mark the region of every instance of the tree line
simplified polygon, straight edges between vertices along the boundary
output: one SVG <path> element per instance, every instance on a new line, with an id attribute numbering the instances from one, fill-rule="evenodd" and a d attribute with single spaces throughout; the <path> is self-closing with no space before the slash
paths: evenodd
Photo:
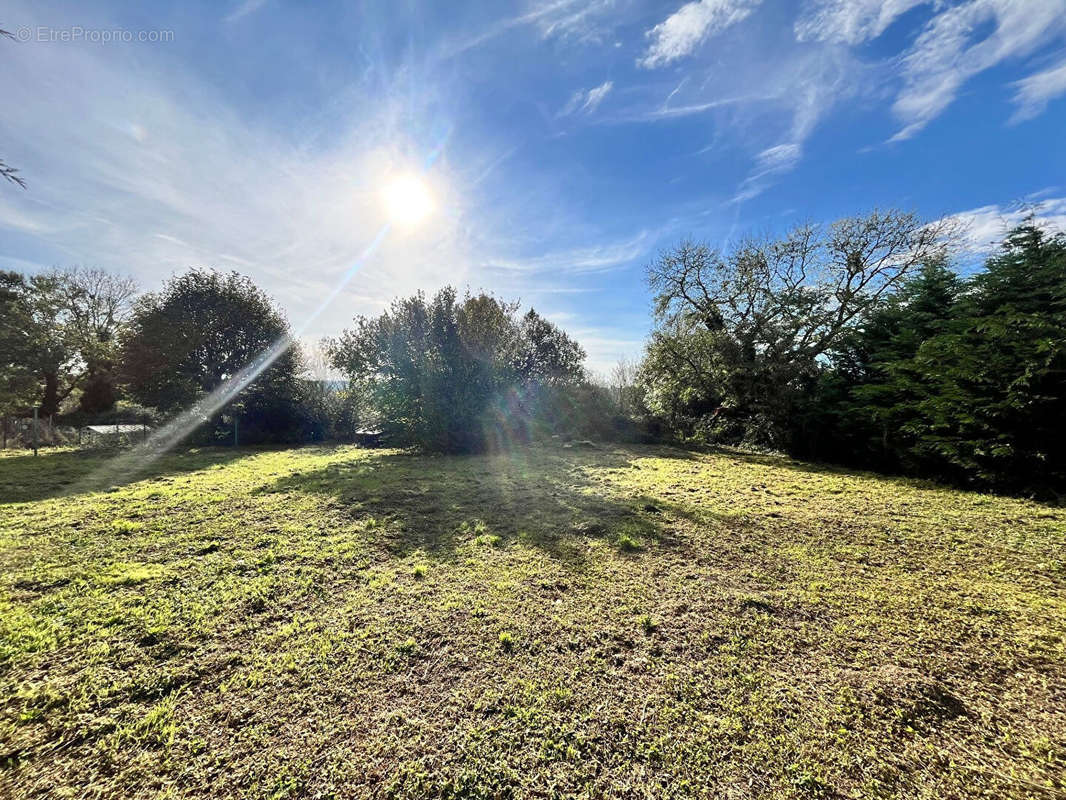
<path id="1" fill-rule="evenodd" d="M 288 322 L 269 296 L 243 275 L 193 268 L 167 281 L 160 291 L 138 295 L 133 280 L 97 269 L 72 268 L 31 275 L 0 271 L 0 414 L 25 417 L 36 408 L 41 415 L 74 425 L 102 421 L 161 421 L 198 405 L 214 393 L 227 391 L 225 406 L 206 415 L 192 437 L 201 442 L 228 440 L 238 424 L 242 442 L 344 440 L 369 431 L 380 432 L 394 443 L 447 451 L 471 451 L 559 433 L 605 436 L 598 412 L 583 421 L 578 411 L 597 407 L 589 398 L 607 393 L 591 383 L 583 368 L 585 353 L 574 340 L 536 312 L 482 293 L 462 296 L 449 287 L 428 298 L 422 294 L 396 301 L 379 317 L 357 317 L 351 328 L 323 342 L 317 354 L 304 352 L 292 338 Z M 230 396 L 228 389 L 250 365 L 262 363 L 254 377 Z"/>
<path id="2" fill-rule="evenodd" d="M 622 364 L 607 383 L 589 378 L 581 345 L 538 313 L 483 293 L 461 295 L 453 288 L 396 300 L 379 316 L 357 317 L 349 328 L 308 354 L 294 344 L 285 315 L 248 277 L 195 268 L 168 280 L 160 291 L 139 295 L 132 280 L 100 270 L 79 268 L 28 275 L 0 271 L 0 412 L 15 416 L 33 409 L 74 422 L 133 415 L 162 419 L 195 405 L 256 362 L 263 369 L 193 434 L 201 441 L 218 441 L 240 424 L 243 441 L 314 441 L 379 432 L 393 443 L 451 452 L 505 447 L 548 436 L 742 445 L 788 452 L 798 456 L 1009 491 L 1056 490 L 1066 474 L 1066 237 L 1044 231 L 1033 217 L 1012 229 L 982 267 L 962 277 L 951 262 L 959 232 L 949 221 L 926 223 L 911 214 L 889 211 L 796 227 L 777 237 L 748 238 L 722 250 L 688 240 L 662 253 L 646 269 L 653 296 L 653 329 L 640 363 Z"/>
<path id="3" fill-rule="evenodd" d="M 1066 236 L 1046 232 L 1032 216 L 1008 232 L 999 249 L 973 274 L 960 278 L 950 261 L 959 232 L 949 223 L 925 224 L 909 213 L 875 213 L 822 226 L 802 225 L 777 239 L 746 240 L 724 252 L 687 241 L 661 255 L 647 270 L 655 296 L 655 330 L 630 388 L 646 413 L 661 419 L 681 438 L 767 447 L 805 457 L 1007 491 L 1061 490 L 1066 478 Z"/>

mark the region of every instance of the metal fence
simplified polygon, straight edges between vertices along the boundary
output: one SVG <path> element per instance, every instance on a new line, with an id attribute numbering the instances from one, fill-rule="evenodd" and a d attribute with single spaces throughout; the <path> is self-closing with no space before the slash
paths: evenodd
<path id="1" fill-rule="evenodd" d="M 90 448 L 125 447 L 145 441 L 150 433 L 150 427 L 141 422 L 133 421 L 77 426 L 57 424 L 52 417 L 5 417 L 0 420 L 0 448 L 5 449 L 36 449 L 54 447 L 75 447 Z"/>

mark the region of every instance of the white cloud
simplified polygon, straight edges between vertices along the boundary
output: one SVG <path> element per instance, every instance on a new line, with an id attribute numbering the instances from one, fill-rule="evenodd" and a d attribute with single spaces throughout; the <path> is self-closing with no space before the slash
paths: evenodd
<path id="1" fill-rule="evenodd" d="M 613 81 L 607 81 L 599 86 L 589 90 L 588 95 L 581 110 L 594 111 L 612 89 L 613 85 Z"/>
<path id="2" fill-rule="evenodd" d="M 601 24 L 605 17 L 615 10 L 616 4 L 613 0 L 581 0 L 577 2 L 559 2 L 547 4 L 534 21 L 543 38 L 555 37 L 580 41 L 599 40 L 602 36 Z"/>
<path id="3" fill-rule="evenodd" d="M 592 113 L 611 91 L 614 84 L 609 80 L 598 86 L 588 90 L 579 90 L 573 94 L 567 104 L 560 113 L 561 116 L 577 113 Z"/>
<path id="4" fill-rule="evenodd" d="M 553 38 L 583 42 L 600 39 L 605 32 L 600 25 L 606 20 L 612 20 L 610 13 L 616 10 L 615 0 L 548 0 L 548 2 L 535 3 L 520 14 L 495 20 L 474 35 L 446 42 L 439 48 L 438 56 L 444 59 L 450 58 L 489 42 L 510 31 L 527 26 L 533 26 L 544 40 Z"/>
<path id="5" fill-rule="evenodd" d="M 854 46 L 879 37 L 899 17 L 911 9 L 932 0 L 816 0 L 806 7 L 793 28 L 799 41 L 823 41 L 843 43 Z"/>
<path id="6" fill-rule="evenodd" d="M 132 68 L 114 48 L 70 47 L 18 47 L 5 54 L 5 82 L 10 112 L 0 122 L 0 131 L 30 188 L 0 195 L 0 264 L 20 259 L 62 264 L 84 263 L 132 273 L 146 289 L 155 289 L 166 276 L 195 265 L 246 272 L 285 308 L 295 326 L 308 319 L 326 295 L 337 286 L 384 223 L 379 191 L 389 171 L 410 167 L 404 152 L 419 151 L 404 135 L 411 109 L 370 101 L 356 108 L 376 108 L 372 115 L 350 117 L 337 128 L 336 142 L 327 148 L 295 148 L 287 135 L 246 117 L 189 74 L 173 69 Z M 443 160 L 426 175 L 445 212 L 417 232 L 389 236 L 310 333 L 335 331 L 356 313 L 377 310 L 360 297 L 388 298 L 449 283 L 464 285 L 469 278 L 471 221 L 469 203 L 451 188 L 456 179 Z"/>
<path id="7" fill-rule="evenodd" d="M 742 183 L 731 202 L 737 203 L 752 199 L 767 189 L 771 178 L 794 169 L 802 155 L 802 145 L 796 142 L 789 142 L 770 147 L 757 154 L 755 166 L 751 173 Z"/>
<path id="8" fill-rule="evenodd" d="M 607 241 L 594 245 L 554 251 L 530 258 L 493 259 L 486 262 L 485 267 L 493 271 L 507 273 L 564 274 L 573 275 L 608 272 L 631 264 L 637 259 L 647 254 L 656 237 L 652 232 L 642 231 L 635 236 L 615 241 Z"/>
<path id="9" fill-rule="evenodd" d="M 795 168 L 802 157 L 804 144 L 814 132 L 821 121 L 835 106 L 858 92 L 864 72 L 862 68 L 844 53 L 832 47 L 791 63 L 781 71 L 778 93 L 773 102 L 774 106 L 786 114 L 788 123 L 778 134 L 783 140 L 755 154 L 753 167 L 731 200 L 735 203 L 750 200 L 766 191 L 778 177 Z"/>
<path id="10" fill-rule="evenodd" d="M 580 343 L 587 352 L 586 367 L 595 377 L 606 378 L 620 360 L 637 361 L 642 355 L 645 342 L 645 338 L 633 338 L 632 329 L 594 328 L 574 328 L 566 331 Z"/>
<path id="11" fill-rule="evenodd" d="M 646 33 L 646 37 L 653 40 L 646 53 L 637 63 L 649 69 L 663 66 L 690 54 L 707 38 L 747 18 L 762 0 L 692 0 Z"/>
<path id="12" fill-rule="evenodd" d="M 625 124 L 629 123 L 652 122 L 701 114 L 711 111 L 731 106 L 744 106 L 775 99 L 772 97 L 741 96 L 717 99 L 671 107 L 663 106 L 652 108 L 645 106 L 625 109 L 611 116 L 604 121 L 611 123 Z"/>
<path id="13" fill-rule="evenodd" d="M 963 85 L 974 76 L 1005 61 L 1030 55 L 1038 48 L 1066 35 L 1066 0 L 1041 0 L 1037 2 L 1017 2 L 1013 0 L 971 0 L 943 11 L 932 18 L 902 59 L 904 86 L 893 106 L 894 114 L 905 124 L 892 140 L 908 139 L 923 128 L 952 103 Z M 979 35 L 990 26 L 992 30 L 983 36 Z"/>
<path id="14" fill-rule="evenodd" d="M 234 10 L 225 17 L 225 22 L 230 23 L 238 21 L 244 17 L 257 11 L 265 5 L 266 0 L 243 0 Z"/>
<path id="15" fill-rule="evenodd" d="M 1014 100 L 1019 107 L 1011 121 L 1020 121 L 1034 117 L 1043 112 L 1050 101 L 1066 93 L 1066 60 L 1058 65 L 1020 80 L 1014 84 L 1017 90 Z"/>
<path id="16" fill-rule="evenodd" d="M 667 96 L 663 104 L 663 109 L 668 109 L 670 102 L 681 90 L 687 82 L 689 76 L 684 76 L 673 90 Z"/>
<path id="17" fill-rule="evenodd" d="M 802 153 L 802 147 L 796 143 L 785 143 L 768 148 L 760 153 L 757 158 L 757 165 L 764 170 L 780 170 L 791 169 L 798 161 Z"/>
<path id="18" fill-rule="evenodd" d="M 38 204 L 16 196 L 9 190 L 0 195 L 0 227 L 6 227 L 12 230 L 39 235 L 48 235 L 51 231 L 51 227 L 46 220 L 45 216 Z M 7 190 L 6 184 L 3 188 Z"/>
<path id="19" fill-rule="evenodd" d="M 1043 0 L 1023 3 L 1018 0 L 964 0 L 950 4 L 937 0 L 810 0 L 793 27 L 798 41 L 814 41 L 857 46 L 881 36 L 900 17 L 919 6 L 932 6 L 932 14 L 913 43 L 896 61 L 902 84 L 892 108 L 902 127 L 891 139 L 897 141 L 910 138 L 941 114 L 952 103 L 968 81 L 982 72 L 1013 59 L 1021 59 L 1066 36 L 1066 0 Z M 1017 108 L 1013 122 L 1040 114 L 1049 100 L 1066 92 L 1066 63 L 1015 82 Z"/>
<path id="20" fill-rule="evenodd" d="M 1027 202 L 1010 206 L 987 205 L 955 213 L 945 218 L 960 224 L 963 232 L 961 247 L 964 253 L 979 256 L 986 255 L 998 247 L 1007 231 L 1019 223 L 1031 212 L 1035 213 L 1039 223 L 1051 231 L 1066 232 L 1066 197 L 1045 197 L 1035 202 Z"/>

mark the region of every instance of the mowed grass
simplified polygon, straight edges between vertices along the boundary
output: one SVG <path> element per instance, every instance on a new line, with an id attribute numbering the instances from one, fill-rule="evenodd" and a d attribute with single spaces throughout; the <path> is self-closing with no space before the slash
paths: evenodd
<path id="1" fill-rule="evenodd" d="M 815 467 L 779 458 L 609 445 L 596 449 L 539 447 L 493 456 L 435 457 L 343 447 L 191 451 L 164 456 L 139 477 L 118 479 L 105 458 L 73 453 L 0 457 L 0 797 L 627 797 L 805 798 L 810 797 L 1066 797 L 1066 511 L 1060 508 Z"/>

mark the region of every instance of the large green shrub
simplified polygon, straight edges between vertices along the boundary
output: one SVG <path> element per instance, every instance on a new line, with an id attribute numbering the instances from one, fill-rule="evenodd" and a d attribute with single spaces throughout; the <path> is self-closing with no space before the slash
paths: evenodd
<path id="1" fill-rule="evenodd" d="M 349 379 L 349 390 L 366 396 L 377 420 L 391 441 L 442 451 L 468 451 L 526 441 L 544 426 L 549 407 L 559 409 L 548 401 L 549 393 L 582 384 L 584 351 L 570 337 L 532 310 L 520 316 L 516 304 L 503 303 L 485 293 L 459 298 L 454 289 L 445 288 L 429 300 L 422 294 L 395 301 L 380 317 L 357 317 L 354 327 L 327 343 L 332 365 Z"/>

